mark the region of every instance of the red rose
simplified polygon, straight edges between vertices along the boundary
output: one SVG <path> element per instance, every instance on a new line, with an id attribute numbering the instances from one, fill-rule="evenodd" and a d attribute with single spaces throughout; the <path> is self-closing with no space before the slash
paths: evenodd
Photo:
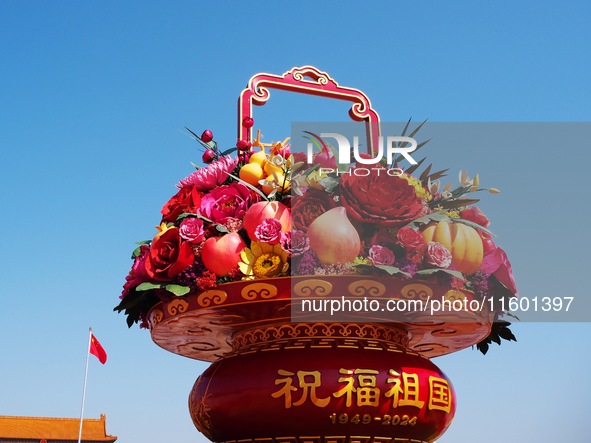
<path id="1" fill-rule="evenodd" d="M 370 240 L 370 245 L 376 245 L 385 246 L 391 249 L 395 247 L 395 245 L 398 241 L 396 235 L 389 230 L 385 229 L 377 230 Z"/>
<path id="2" fill-rule="evenodd" d="M 486 228 L 489 226 L 490 222 L 489 220 L 479 208 L 475 206 L 461 211 L 460 217 L 464 219 L 475 223 Z"/>
<path id="3" fill-rule="evenodd" d="M 415 188 L 403 177 L 388 175 L 384 169 L 378 173 L 373 172 L 365 176 L 359 176 L 354 173 L 355 169 L 351 169 L 351 174 L 343 174 L 340 183 L 340 194 L 342 203 L 351 217 L 361 222 L 380 225 L 386 227 L 397 227 L 420 217 L 426 213 L 426 205 L 416 194 Z"/>
<path id="4" fill-rule="evenodd" d="M 425 245 L 425 241 L 422 233 L 409 227 L 405 226 L 398 231 L 397 236 L 398 243 L 409 253 L 421 251 Z"/>
<path id="5" fill-rule="evenodd" d="M 331 195 L 324 191 L 310 189 L 301 197 L 293 196 L 291 204 L 291 213 L 293 220 L 293 224 L 296 229 L 306 232 L 313 221 L 319 216 L 331 209 L 335 208 L 336 204 L 332 198 Z"/>
<path id="6" fill-rule="evenodd" d="M 163 207 L 161 211 L 163 216 L 161 221 L 175 223 L 179 215 L 186 212 L 191 213 L 196 213 L 200 206 L 201 202 L 201 197 L 195 186 L 193 185 L 181 188 Z"/>
<path id="7" fill-rule="evenodd" d="M 173 226 L 155 237 L 153 241 L 145 264 L 146 272 L 153 280 L 160 281 L 168 281 L 172 279 L 186 268 L 193 264 L 195 258 L 190 243 L 183 241 L 179 234 L 179 229 Z"/>

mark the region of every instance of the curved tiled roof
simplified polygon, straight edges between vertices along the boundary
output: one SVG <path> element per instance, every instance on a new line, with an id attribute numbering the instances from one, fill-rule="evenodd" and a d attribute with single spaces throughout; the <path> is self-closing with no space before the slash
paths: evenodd
<path id="1" fill-rule="evenodd" d="M 69 440 L 77 442 L 79 430 L 80 422 L 79 418 L 28 417 L 22 416 L 0 416 L 0 440 L 5 439 Z M 106 434 L 106 418 L 102 413 L 99 419 L 83 419 L 82 441 L 105 442 L 115 442 L 117 437 Z"/>

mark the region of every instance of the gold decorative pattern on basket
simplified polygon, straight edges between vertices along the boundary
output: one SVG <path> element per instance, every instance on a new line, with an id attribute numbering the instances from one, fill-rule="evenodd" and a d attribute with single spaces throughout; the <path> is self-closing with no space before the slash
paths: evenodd
<path id="1" fill-rule="evenodd" d="M 293 291 L 295 295 L 303 297 L 316 296 L 324 296 L 328 295 L 332 292 L 333 288 L 332 284 L 327 281 L 319 279 L 306 279 L 308 280 L 301 281 L 297 283 L 293 286 Z"/>
<path id="2" fill-rule="evenodd" d="M 433 290 L 428 286 L 423 284 L 419 284 L 415 283 L 416 284 L 410 284 L 403 287 L 401 291 L 402 296 L 406 299 L 414 299 L 418 298 L 422 300 L 430 300 L 433 296 Z"/>
<path id="3" fill-rule="evenodd" d="M 246 300 L 250 301 L 254 300 L 258 298 L 267 299 L 275 297 L 278 293 L 278 288 L 274 285 L 269 283 L 257 282 L 244 287 L 241 291 L 241 296 Z"/>
<path id="4" fill-rule="evenodd" d="M 217 289 L 213 289 L 204 292 L 199 295 L 197 301 L 200 307 L 207 307 L 212 304 L 218 305 L 222 304 L 226 301 L 227 297 L 227 293 L 225 291 Z"/>
<path id="5" fill-rule="evenodd" d="M 176 299 L 167 304 L 167 310 L 169 314 L 174 316 L 175 315 L 186 312 L 189 305 L 186 301 L 180 299 Z"/>
<path id="6" fill-rule="evenodd" d="M 348 289 L 349 293 L 354 296 L 371 296 L 378 297 L 383 295 L 386 291 L 385 285 L 375 280 L 364 279 L 362 280 L 355 281 L 349 284 Z"/>
<path id="7" fill-rule="evenodd" d="M 242 353 L 249 352 L 276 350 L 282 349 L 287 346 L 291 349 L 300 348 L 357 348 L 400 351 L 408 346 L 409 340 L 408 334 L 404 329 L 368 324 L 340 323 L 293 323 L 246 330 L 234 336 L 232 342 L 234 352 Z"/>

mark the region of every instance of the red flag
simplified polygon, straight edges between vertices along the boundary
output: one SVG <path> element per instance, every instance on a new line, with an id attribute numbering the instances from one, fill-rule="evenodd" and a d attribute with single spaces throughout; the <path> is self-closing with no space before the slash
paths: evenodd
<path id="1" fill-rule="evenodd" d="M 100 362 L 100 363 L 105 364 L 107 360 L 107 355 L 105 351 L 99 341 L 95 338 L 93 334 L 91 332 L 90 354 L 92 354 L 96 356 Z"/>

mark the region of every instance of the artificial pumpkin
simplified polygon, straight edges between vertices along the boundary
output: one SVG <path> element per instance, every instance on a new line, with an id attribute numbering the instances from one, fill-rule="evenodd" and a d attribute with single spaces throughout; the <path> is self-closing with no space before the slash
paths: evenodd
<path id="1" fill-rule="evenodd" d="M 421 233 L 427 243 L 433 241 L 439 243 L 446 247 L 451 253 L 452 257 L 452 265 L 459 271 L 465 274 L 473 274 L 480 268 L 483 258 L 483 243 L 481 238 L 476 229 L 464 224 L 444 221 L 428 225 Z"/>

